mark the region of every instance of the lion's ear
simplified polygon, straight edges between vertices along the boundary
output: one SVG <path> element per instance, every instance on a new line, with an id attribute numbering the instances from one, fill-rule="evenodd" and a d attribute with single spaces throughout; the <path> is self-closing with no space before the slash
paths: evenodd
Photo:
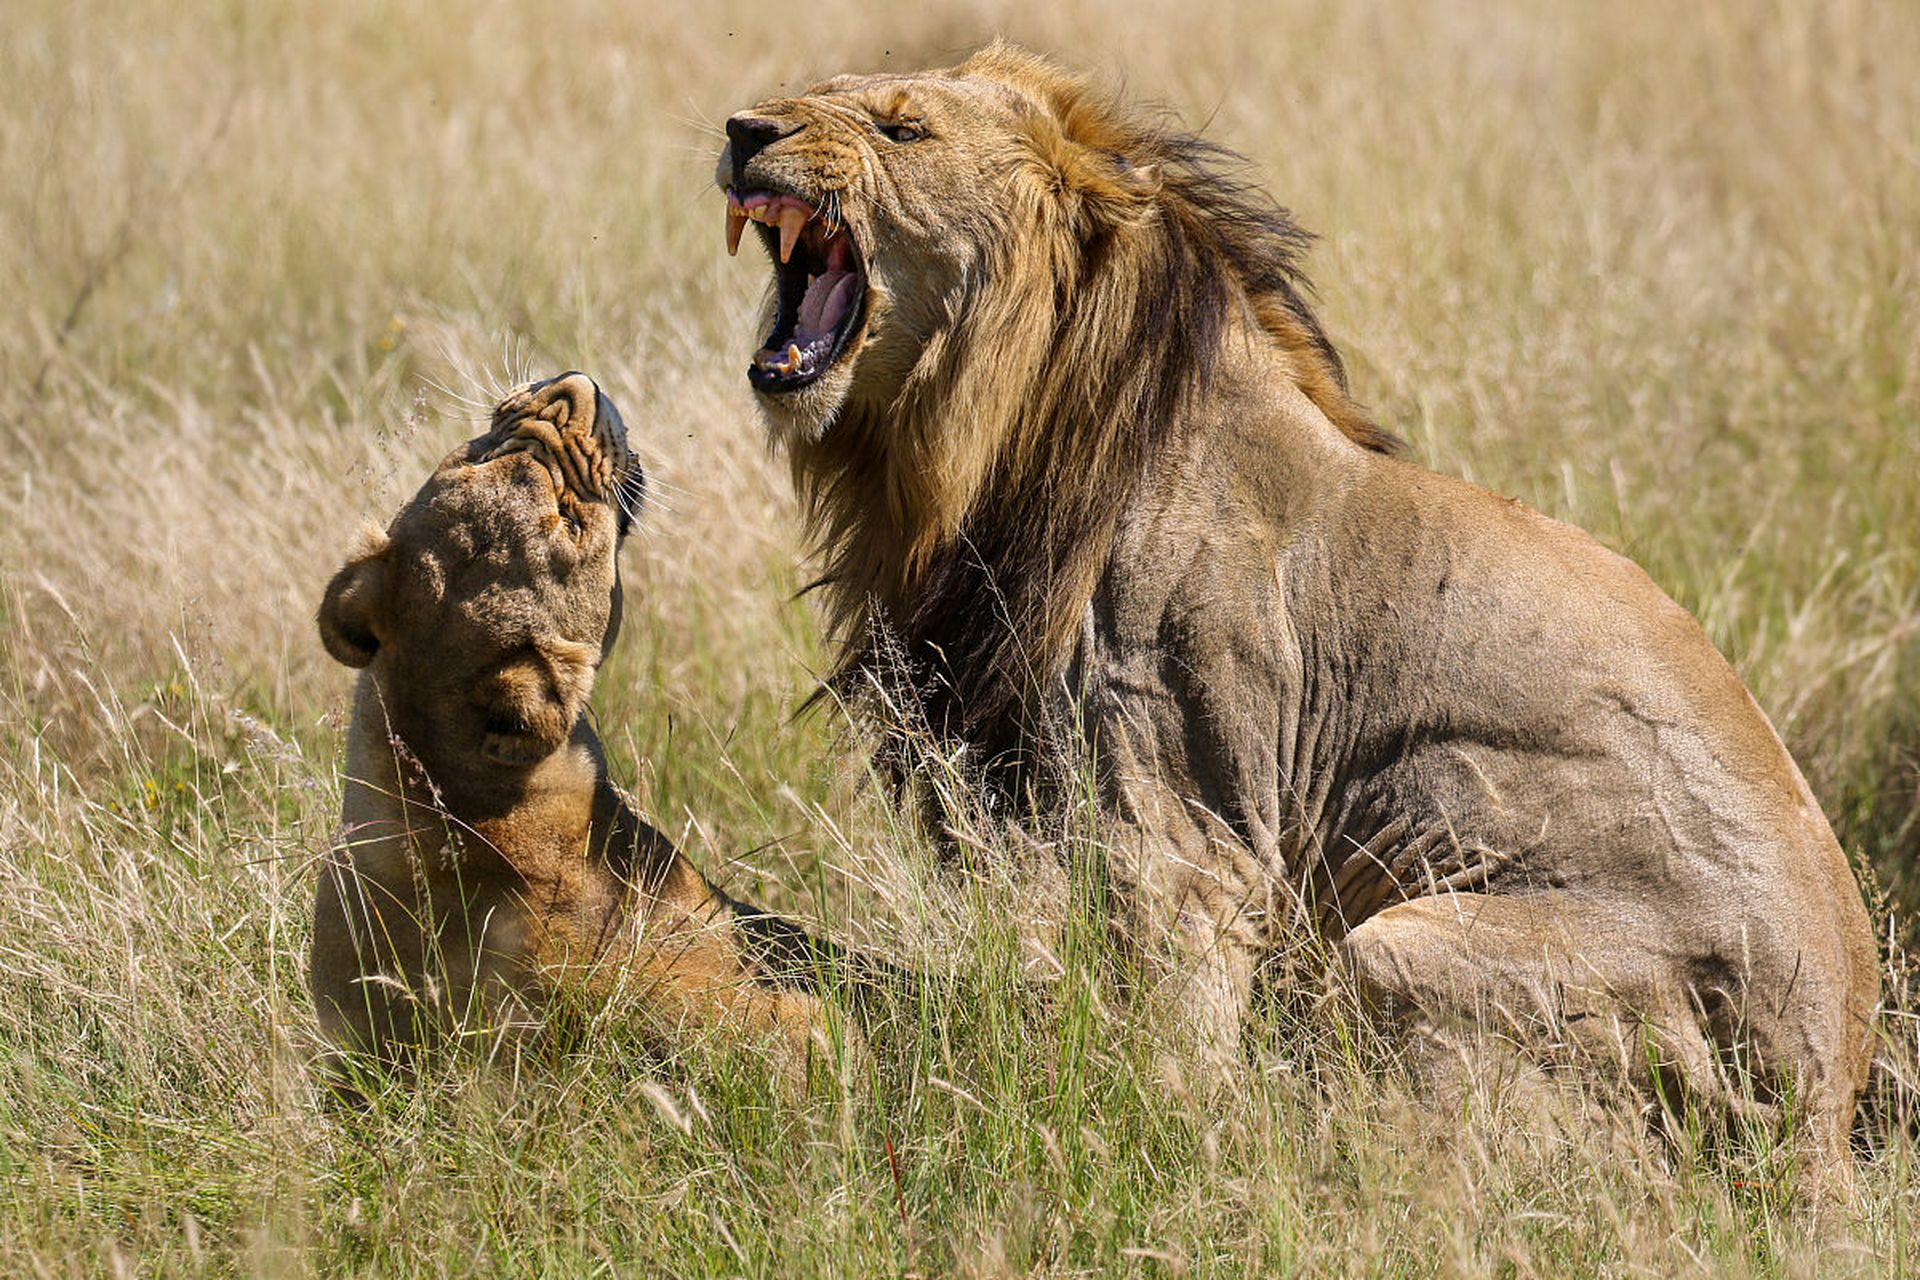
<path id="1" fill-rule="evenodd" d="M 387 573 L 386 543 L 383 537 L 379 546 L 357 556 L 336 573 L 327 586 L 317 618 L 321 641 L 330 655 L 347 666 L 361 668 L 371 663 L 379 647 L 378 631 L 382 621 Z"/>
<path id="2" fill-rule="evenodd" d="M 1061 116 L 1044 116 L 1029 123 L 1027 141 L 1052 194 L 1052 206 L 1069 214 L 1079 235 L 1137 224 L 1149 211 L 1158 184 L 1151 169 L 1134 165 L 1127 152 L 1132 140 L 1126 132 L 1087 103 L 1067 103 Z"/>

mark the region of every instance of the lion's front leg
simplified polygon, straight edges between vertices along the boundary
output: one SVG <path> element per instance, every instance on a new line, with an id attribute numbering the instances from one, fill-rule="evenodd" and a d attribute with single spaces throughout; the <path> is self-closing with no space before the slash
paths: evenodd
<path id="1" fill-rule="evenodd" d="M 1210 1077 L 1223 1077 L 1242 1058 L 1241 1045 L 1259 955 L 1212 918 L 1194 910 L 1182 910 L 1147 955 L 1148 998 L 1153 1017 L 1170 1052 L 1192 1063 Z"/>
<path id="2" fill-rule="evenodd" d="M 1221 843 L 1188 823 L 1172 832 L 1128 825 L 1113 838 L 1114 873 L 1121 931 L 1138 964 L 1151 1018 L 1161 1034 L 1172 1067 L 1190 1063 L 1208 1077 L 1220 1079 L 1242 1060 L 1242 1038 L 1257 969 L 1264 953 L 1269 891 L 1241 858 L 1223 856 Z"/>
<path id="3" fill-rule="evenodd" d="M 672 1045 L 697 1043 L 717 1034 L 756 1040 L 771 1046 L 788 1083 L 797 1087 L 807 1079 L 812 1063 L 830 1058 L 836 1029 L 857 1039 L 851 1027 L 838 1026 L 815 988 L 839 951 L 788 922 L 733 902 L 709 883 L 680 852 L 665 845 L 666 861 L 632 923 L 625 962 L 612 968 L 619 984 L 607 994 L 629 1000 L 651 1034 Z"/>

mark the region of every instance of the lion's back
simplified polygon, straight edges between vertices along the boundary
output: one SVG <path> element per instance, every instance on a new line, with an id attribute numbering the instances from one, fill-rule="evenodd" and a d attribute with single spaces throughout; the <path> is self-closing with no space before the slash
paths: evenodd
<path id="1" fill-rule="evenodd" d="M 1635 565 L 1580 530 L 1458 480 L 1384 460 L 1375 469 L 1392 495 L 1362 493 L 1355 510 L 1399 512 L 1401 519 L 1366 518 L 1369 555 L 1344 574 L 1329 623 L 1345 622 L 1369 684 L 1361 700 L 1399 714 L 1367 717 L 1355 783 L 1378 789 L 1411 824 L 1445 827 L 1449 843 L 1485 846 L 1491 888 L 1523 891 L 1548 886 L 1620 899 L 1729 930 L 1753 912 L 1801 911 L 1823 917 L 1862 911 L 1840 848 L 1789 753 L 1746 687 L 1694 618 Z M 1857 922 L 1834 917 L 1836 933 Z"/>

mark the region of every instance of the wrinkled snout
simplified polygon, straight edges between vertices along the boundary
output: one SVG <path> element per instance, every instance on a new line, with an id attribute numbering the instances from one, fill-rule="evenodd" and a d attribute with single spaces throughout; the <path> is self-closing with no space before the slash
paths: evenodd
<path id="1" fill-rule="evenodd" d="M 480 466 L 517 454 L 525 454 L 548 471 L 563 509 L 576 518 L 584 505 L 611 504 L 620 512 L 620 535 L 628 532 L 645 497 L 645 474 L 628 446 L 625 424 L 614 404 L 588 375 L 573 371 L 515 389 L 496 406 L 489 432 L 474 443 L 467 461 Z"/>

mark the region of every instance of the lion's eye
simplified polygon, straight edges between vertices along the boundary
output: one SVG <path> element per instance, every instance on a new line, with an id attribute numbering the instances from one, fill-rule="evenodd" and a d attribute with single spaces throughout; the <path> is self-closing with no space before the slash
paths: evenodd
<path id="1" fill-rule="evenodd" d="M 875 127 L 881 134 L 896 143 L 910 143 L 923 139 L 926 135 L 924 129 L 916 123 L 904 122 L 876 122 Z"/>

